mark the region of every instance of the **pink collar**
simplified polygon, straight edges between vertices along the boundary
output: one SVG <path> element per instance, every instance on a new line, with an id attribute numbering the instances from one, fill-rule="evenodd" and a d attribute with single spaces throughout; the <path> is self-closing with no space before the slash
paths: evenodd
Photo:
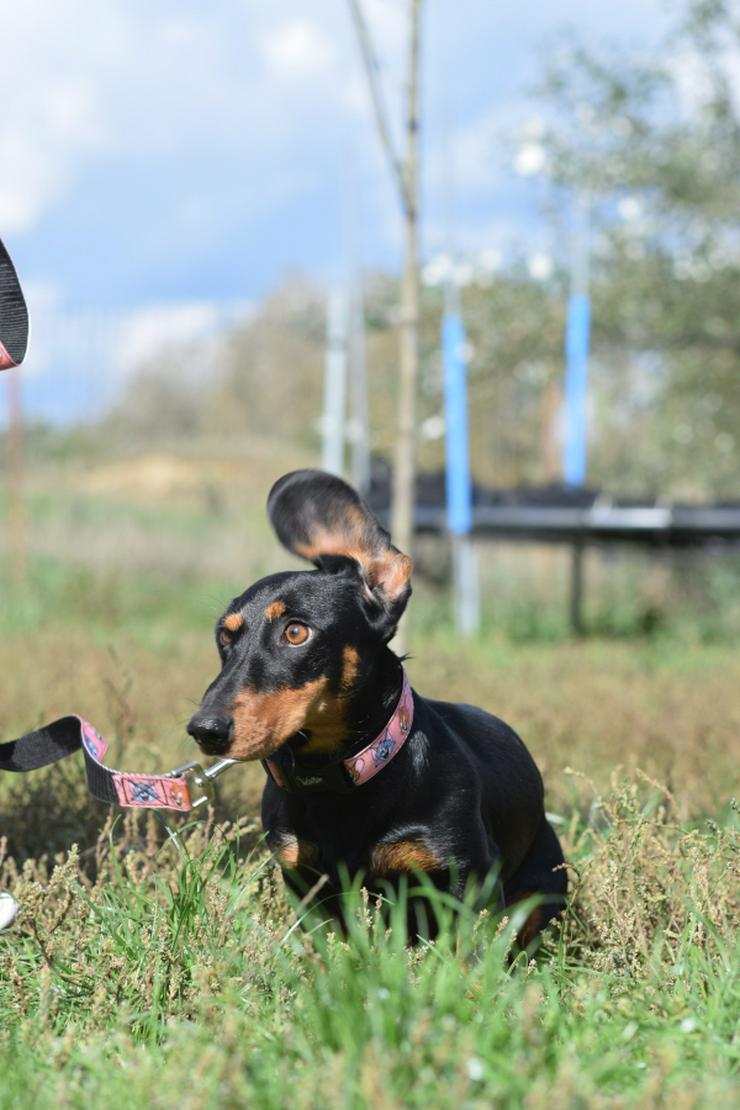
<path id="1" fill-rule="evenodd" d="M 399 753 L 410 733 L 414 712 L 413 694 L 407 676 L 404 670 L 402 688 L 398 703 L 389 721 L 380 734 L 358 753 L 336 764 L 316 768 L 307 763 L 299 764 L 290 748 L 278 757 L 263 761 L 263 765 L 277 785 L 291 792 L 302 793 L 329 791 L 344 792 L 369 781 Z"/>

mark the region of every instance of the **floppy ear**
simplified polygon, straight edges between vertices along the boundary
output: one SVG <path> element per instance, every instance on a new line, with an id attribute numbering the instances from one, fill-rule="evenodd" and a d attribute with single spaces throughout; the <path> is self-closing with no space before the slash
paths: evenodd
<path id="1" fill-rule="evenodd" d="M 370 596 L 390 619 L 386 622 L 393 631 L 410 597 L 411 560 L 391 544 L 389 534 L 383 529 L 353 488 L 336 476 L 317 470 L 300 470 L 285 475 L 275 483 L 268 497 L 268 515 L 278 538 L 287 549 L 324 569 L 329 569 L 332 557 L 354 560 L 359 567 Z"/>

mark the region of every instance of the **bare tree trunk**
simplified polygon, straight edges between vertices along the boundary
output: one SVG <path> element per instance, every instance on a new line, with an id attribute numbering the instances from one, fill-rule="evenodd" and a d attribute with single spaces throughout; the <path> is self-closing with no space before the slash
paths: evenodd
<path id="1" fill-rule="evenodd" d="M 360 47 L 381 143 L 397 185 L 404 222 L 404 262 L 401 301 L 398 436 L 396 447 L 392 499 L 391 527 L 394 543 L 409 554 L 413 546 L 415 474 L 416 398 L 419 368 L 418 200 L 419 50 L 422 0 L 409 0 L 409 45 L 405 129 L 405 158 L 401 160 L 395 151 L 380 87 L 378 62 L 359 0 L 348 0 Z"/>
<path id="2" fill-rule="evenodd" d="M 394 543 L 405 553 L 413 554 L 416 462 L 416 401 L 419 372 L 419 322 L 418 229 L 418 166 L 420 25 L 423 0 L 409 0 L 409 45 L 405 129 L 405 156 L 402 161 L 396 154 L 383 102 L 378 76 L 378 63 L 359 0 L 348 0 L 360 47 L 382 146 L 397 184 L 404 221 L 404 260 L 401 303 L 398 425 L 393 478 L 391 516 L 391 532 Z M 403 652 L 406 645 L 403 622 L 395 641 L 396 650 Z"/>
<path id="3" fill-rule="evenodd" d="M 8 443 L 8 512 L 10 568 L 13 585 L 17 588 L 24 588 L 27 582 L 27 523 L 24 484 L 23 414 L 20 387 L 17 368 L 11 370 L 8 376 L 8 402 L 9 408 Z"/>
<path id="4" fill-rule="evenodd" d="M 421 0 L 410 0 L 410 32 L 406 113 L 403 205 L 405 229 L 405 249 L 401 307 L 398 431 L 395 454 L 391 527 L 394 543 L 404 552 L 411 553 L 413 549 L 416 457 L 416 401 L 419 371 L 419 285 L 418 262 L 418 145 L 419 35 Z"/>

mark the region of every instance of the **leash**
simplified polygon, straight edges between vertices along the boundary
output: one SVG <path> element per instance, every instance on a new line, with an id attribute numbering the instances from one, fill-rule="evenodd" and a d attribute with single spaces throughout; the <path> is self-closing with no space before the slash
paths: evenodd
<path id="1" fill-rule="evenodd" d="M 27 307 L 15 269 L 6 248 L 0 239 L 0 371 L 18 366 L 23 360 L 27 351 L 29 331 L 29 323 Z"/>
<path id="2" fill-rule="evenodd" d="M 0 770 L 22 773 L 48 766 L 81 750 L 84 758 L 88 789 L 91 795 L 103 802 L 127 807 L 161 809 L 189 812 L 214 801 L 213 780 L 238 760 L 224 758 L 205 769 L 198 761 L 191 761 L 160 775 L 124 772 L 110 768 L 102 762 L 109 746 L 99 732 L 86 719 L 70 714 L 17 739 L 0 745 Z"/>
<path id="3" fill-rule="evenodd" d="M 239 760 L 224 757 L 207 768 L 193 760 L 161 775 L 124 772 L 108 767 L 103 761 L 109 746 L 94 726 L 80 716 L 68 715 L 0 746 L 0 771 L 23 773 L 54 764 L 82 750 L 89 793 L 100 801 L 125 807 L 190 812 L 215 801 L 214 780 Z M 401 692 L 393 714 L 380 734 L 360 751 L 339 763 L 317 768 L 312 765 L 302 766 L 289 748 L 263 761 L 264 769 L 276 785 L 291 793 L 311 793 L 322 791 L 345 793 L 367 782 L 392 761 L 404 745 L 410 733 L 414 714 L 413 692 L 404 670 Z M 11 926 L 19 906 L 9 893 L 0 893 L 0 932 Z M 170 840 L 182 852 L 178 833 L 164 822 Z"/>
<path id="4" fill-rule="evenodd" d="M 107 767 L 102 761 L 108 747 L 107 742 L 91 724 L 79 716 L 70 714 L 17 739 L 0 745 L 0 770 L 21 773 L 51 765 L 81 750 L 84 757 L 88 791 L 100 801 L 126 807 L 174 810 L 181 812 L 190 812 L 215 801 L 214 780 L 238 760 L 224 758 L 205 769 L 196 760 L 186 763 L 162 775 L 153 775 L 123 772 Z M 0 932 L 13 925 L 19 905 L 8 892 L 0 892 Z M 177 831 L 165 823 L 165 827 L 170 841 L 182 852 L 182 848 Z"/>
<path id="5" fill-rule="evenodd" d="M 213 800 L 213 780 L 236 760 L 222 759 L 205 770 L 197 761 L 186 763 L 163 775 L 131 774 L 108 768 L 102 761 L 108 745 L 95 728 L 79 716 L 66 716 L 15 740 L 0 745 L 0 771 L 24 772 L 50 765 L 82 749 L 85 762 L 88 789 L 93 796 L 104 802 L 129 807 L 164 809 L 189 812 Z M 22 363 L 27 353 L 29 332 L 28 311 L 16 270 L 5 246 L 0 239 L 0 371 L 16 368 Z"/>
<path id="6" fill-rule="evenodd" d="M 88 791 L 98 800 L 119 806 L 189 812 L 214 801 L 214 780 L 237 760 L 221 759 L 206 769 L 196 761 L 188 762 L 162 775 L 152 775 L 122 772 L 108 767 L 102 762 L 109 745 L 90 723 L 78 716 L 70 714 L 12 741 L 0 744 L 0 770 L 21 773 L 51 765 L 81 750 L 84 757 Z M 15 268 L 4 244 L 0 241 L 0 371 L 14 369 L 23 362 L 28 349 L 29 323 L 27 307 Z M 0 931 L 12 924 L 18 906 L 10 894 L 0 891 Z M 178 834 L 167 826 L 168 836 L 179 847 Z"/>

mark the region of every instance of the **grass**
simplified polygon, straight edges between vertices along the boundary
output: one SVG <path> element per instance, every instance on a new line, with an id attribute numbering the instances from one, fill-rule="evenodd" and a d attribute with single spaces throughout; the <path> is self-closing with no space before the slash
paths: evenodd
<path id="1" fill-rule="evenodd" d="M 53 871 L 41 864 L 26 865 L 22 876 L 7 869 L 26 911 L 19 932 L 0 939 L 3 1089 L 0 1105 L 303 1106 L 611 1106 L 630 1105 L 731 1106 L 739 984 L 731 941 L 731 910 L 726 886 L 733 848 L 731 835 L 718 827 L 681 833 L 629 790 L 611 802 L 609 828 L 570 827 L 569 842 L 581 873 L 582 893 L 563 933 L 534 961 L 508 959 L 515 921 L 500 923 L 465 913 L 431 947 L 407 948 L 401 911 L 392 916 L 390 930 L 355 890 L 355 921 L 346 941 L 327 931 L 300 932 L 260 848 L 244 855 L 241 829 L 191 828 L 182 858 L 169 846 L 157 848 L 152 819 L 126 820 L 127 828 L 99 840 L 96 878 L 92 882 L 74 850 Z M 676 874 L 667 859 L 684 858 Z"/>
<path id="2" fill-rule="evenodd" d="M 88 800 L 77 761 L 32 775 L 0 777 L 0 887 L 12 890 L 22 906 L 16 927 L 0 935 L 0 1107 L 92 1106 L 213 1107 L 723 1107 L 737 1104 L 738 1011 L 736 746 L 740 715 L 740 662 L 725 633 L 706 635 L 707 612 L 637 637 L 603 635 L 578 643 L 535 625 L 490 617 L 478 641 L 463 646 L 453 640 L 444 602 L 423 584 L 415 596 L 410 675 L 422 693 L 477 702 L 500 714 L 520 731 L 541 766 L 572 872 L 572 899 L 566 922 L 534 958 L 510 956 L 515 921 L 497 921 L 462 908 L 434 945 L 407 947 L 402 906 L 391 911 L 391 928 L 353 889 L 354 925 L 346 941 L 325 929 L 300 929 L 301 908 L 287 904 L 276 866 L 263 848 L 256 819 L 262 770 L 239 767 L 222 779 L 216 812 L 183 827 L 181 852 L 167 839 L 158 816 L 111 811 Z M 182 727 L 216 667 L 209 626 L 224 603 L 254 575 L 279 563 L 250 515 L 250 542 L 222 516 L 223 546 L 199 568 L 198 549 L 215 526 L 189 497 L 158 514 L 125 498 L 94 506 L 62 483 L 61 498 L 80 499 L 72 531 L 90 541 L 76 553 L 61 512 L 39 499 L 33 510 L 29 590 L 4 590 L 0 621 L 0 735 L 5 739 L 73 709 L 90 718 L 112 743 L 111 762 L 129 769 L 169 768 L 190 755 Z M 111 526 L 119 544 L 92 545 L 95 529 Z M 176 548 L 175 568 L 157 561 Z"/>

